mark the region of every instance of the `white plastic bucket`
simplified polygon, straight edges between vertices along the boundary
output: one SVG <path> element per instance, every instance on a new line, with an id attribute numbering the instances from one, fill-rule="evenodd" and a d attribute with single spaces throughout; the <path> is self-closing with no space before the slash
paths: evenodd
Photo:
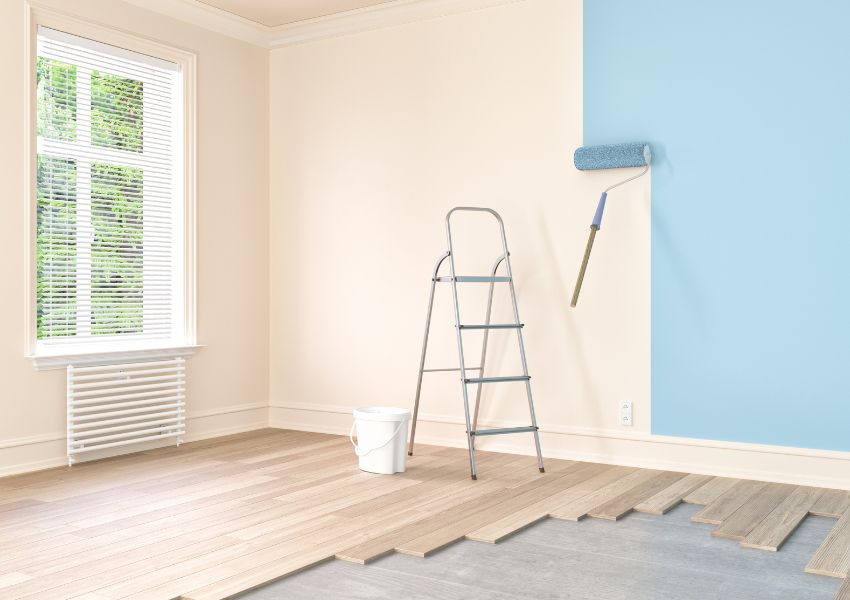
<path id="1" fill-rule="evenodd" d="M 382 474 L 391 474 L 405 471 L 406 465 L 407 426 L 410 419 L 410 412 L 405 409 L 390 407 L 367 407 L 353 410 L 354 421 L 350 433 L 351 442 L 359 459 L 359 468 L 364 471 Z M 357 442 L 354 441 L 355 428 L 357 432 Z"/>

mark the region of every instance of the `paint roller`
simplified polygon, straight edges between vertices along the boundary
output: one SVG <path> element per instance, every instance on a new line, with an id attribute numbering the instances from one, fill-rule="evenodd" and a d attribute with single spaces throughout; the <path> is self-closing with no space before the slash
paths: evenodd
<path id="1" fill-rule="evenodd" d="M 646 167 L 639 173 L 608 187 L 601 195 L 590 229 L 590 233 L 573 294 L 571 307 L 576 307 L 579 295 L 589 260 L 596 234 L 600 229 L 608 193 L 613 189 L 640 177 L 648 172 L 651 161 L 651 153 L 649 145 L 645 143 L 616 144 L 579 147 L 574 154 L 574 162 L 577 169 L 582 170 L 592 170 L 621 168 Z"/>

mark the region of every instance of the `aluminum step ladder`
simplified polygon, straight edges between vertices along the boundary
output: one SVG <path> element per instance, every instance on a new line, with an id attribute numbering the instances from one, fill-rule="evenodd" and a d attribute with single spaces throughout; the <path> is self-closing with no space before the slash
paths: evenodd
<path id="1" fill-rule="evenodd" d="M 445 222 L 448 250 L 439 259 L 434 267 L 426 316 L 426 321 L 415 398 L 408 454 L 412 456 L 424 373 L 454 371 L 459 371 L 463 398 L 471 478 L 477 479 L 475 459 L 475 438 L 482 436 L 521 433 L 533 433 L 540 473 L 544 472 L 543 461 L 522 334 L 523 325 L 520 320 L 503 220 L 497 212 L 489 208 L 467 207 L 456 207 L 448 212 Z M 457 276 L 452 243 L 451 216 L 457 212 L 482 212 L 491 214 L 497 220 L 501 233 L 502 253 L 493 266 L 489 276 Z M 459 368 L 426 369 L 425 365 L 436 283 L 451 283 L 459 359 Z M 478 429 L 478 418 L 483 385 L 518 381 L 524 382 L 530 415 L 531 425 L 518 427 Z M 522 375 L 484 377 L 484 371 L 490 330 L 516 330 L 522 369 Z M 484 324 L 461 324 L 458 297 L 458 284 L 489 283 L 489 291 Z M 494 288 L 496 283 L 507 283 L 510 293 L 514 318 L 514 323 L 500 324 L 491 324 L 491 316 Z M 484 330 L 479 366 L 467 368 L 464 352 L 463 332 L 471 330 Z M 477 385 L 474 412 L 470 417 L 469 394 L 469 385 Z M 439 271 L 446 259 L 449 259 L 450 275 L 440 276 Z M 506 275 L 498 277 L 497 272 L 503 263 Z M 468 372 L 477 372 L 478 377 L 471 377 Z"/>

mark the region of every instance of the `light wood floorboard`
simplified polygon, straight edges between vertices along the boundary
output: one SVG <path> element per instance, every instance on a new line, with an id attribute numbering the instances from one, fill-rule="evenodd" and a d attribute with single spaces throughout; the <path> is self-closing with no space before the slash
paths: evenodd
<path id="1" fill-rule="evenodd" d="M 682 498 L 685 503 L 705 506 L 713 502 L 728 491 L 735 485 L 741 481 L 739 479 L 718 477 L 715 477 Z"/>
<path id="2" fill-rule="evenodd" d="M 653 470 L 633 470 L 626 474 L 580 498 L 554 509 L 550 515 L 555 518 L 576 521 L 585 517 L 591 510 L 604 504 L 639 485 L 656 477 L 661 472 Z"/>
<path id="3" fill-rule="evenodd" d="M 847 510 L 841 517 L 805 568 L 806 572 L 811 573 L 842 578 L 850 575 L 850 510 Z"/>
<path id="4" fill-rule="evenodd" d="M 617 520 L 633 510 L 635 506 L 661 492 L 685 477 L 685 473 L 663 472 L 636 486 L 588 512 L 591 517 L 613 520 Z"/>
<path id="5" fill-rule="evenodd" d="M 744 480 L 735 484 L 726 492 L 720 496 L 691 518 L 692 521 L 696 522 L 719 525 L 733 515 L 736 511 L 764 488 L 767 484 L 763 482 L 750 481 Z"/>
<path id="6" fill-rule="evenodd" d="M 850 491 L 836 490 L 827 489 L 821 496 L 811 509 L 810 513 L 817 516 L 839 518 L 848 510 L 850 510 Z"/>
<path id="7" fill-rule="evenodd" d="M 634 507 L 634 511 L 658 515 L 662 515 L 681 503 L 686 496 L 697 489 L 703 486 L 712 479 L 710 476 L 690 474 L 683 478 L 644 501 Z"/>
<path id="8" fill-rule="evenodd" d="M 824 490 L 802 486 L 797 488 L 782 501 L 766 518 L 747 534 L 741 542 L 741 546 L 776 552 L 806 517 L 813 506 L 823 494 Z"/>
<path id="9" fill-rule="evenodd" d="M 809 513 L 839 519 L 806 570 L 841 578 L 850 570 L 850 495 L 846 492 L 561 460 L 546 460 L 547 473 L 539 473 L 533 457 L 478 451 L 479 481 L 469 480 L 466 450 L 418 445 L 405 473 L 387 477 L 361 472 L 346 437 L 282 430 L 264 430 L 217 439 L 0 479 L 0 598 L 103 600 L 131 599 L 160 600 L 215 600 L 227 598 L 335 557 L 362 564 L 394 551 L 425 557 L 462 538 L 494 543 L 546 517 L 577 520 L 587 516 L 615 520 L 634 510 L 662 515 L 681 501 L 705 506 L 694 519 L 719 525 L 716 534 L 741 539 L 744 546 L 776 551 Z"/>
<path id="10" fill-rule="evenodd" d="M 850 600 L 850 577 L 846 577 L 844 582 L 835 596 L 835 600 Z"/>
<path id="11" fill-rule="evenodd" d="M 782 484 L 767 484 L 748 500 L 716 529 L 712 532 L 712 536 L 728 539 L 742 540 L 795 490 L 794 486 Z"/>

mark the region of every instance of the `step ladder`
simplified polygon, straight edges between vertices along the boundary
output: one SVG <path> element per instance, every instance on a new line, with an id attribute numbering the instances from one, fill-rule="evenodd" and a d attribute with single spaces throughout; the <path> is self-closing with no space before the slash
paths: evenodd
<path id="1" fill-rule="evenodd" d="M 469 207 L 456 207 L 448 212 L 445 222 L 448 250 L 438 259 L 432 276 L 415 398 L 408 454 L 412 456 L 424 373 L 459 371 L 463 398 L 471 478 L 477 479 L 475 459 L 475 438 L 482 436 L 521 433 L 533 433 L 539 470 L 544 473 L 543 461 L 522 334 L 523 326 L 520 320 L 503 220 L 497 212 L 489 208 Z M 482 212 L 491 214 L 498 221 L 502 246 L 502 254 L 496 261 L 489 276 L 457 276 L 452 243 L 451 216 L 457 212 Z M 425 365 L 436 283 L 451 283 L 459 359 L 459 368 L 446 368 L 426 369 Z M 483 385 L 519 381 L 525 384 L 531 424 L 527 426 L 500 428 L 478 429 L 478 418 Z M 490 330 L 516 330 L 522 369 L 522 375 L 485 377 L 484 371 Z M 484 324 L 461 324 L 458 297 L 458 284 L 489 283 L 489 291 Z M 504 324 L 491 324 L 491 316 L 494 288 L 497 283 L 508 284 L 515 322 Z M 463 332 L 471 330 L 484 330 L 479 366 L 467 368 L 464 352 Z M 470 417 L 469 394 L 469 385 L 477 385 L 474 412 Z M 440 276 L 439 271 L 445 260 L 449 259 L 450 276 Z M 506 275 L 498 277 L 497 272 L 503 263 Z M 470 376 L 468 372 L 477 372 L 477 377 Z"/>

